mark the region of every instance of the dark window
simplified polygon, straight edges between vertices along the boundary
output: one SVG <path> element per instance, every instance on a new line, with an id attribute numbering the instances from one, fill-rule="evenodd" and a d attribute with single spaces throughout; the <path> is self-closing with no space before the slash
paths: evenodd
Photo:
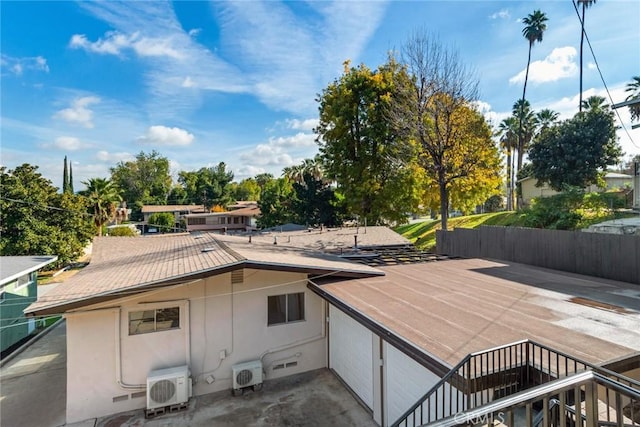
<path id="1" fill-rule="evenodd" d="M 206 218 L 188 218 L 187 221 L 188 221 L 188 225 L 205 225 L 206 223 Z"/>
<path id="2" fill-rule="evenodd" d="M 129 315 L 129 335 L 133 335 L 179 328 L 180 326 L 180 311 L 179 307 L 171 307 L 169 308 L 162 308 L 149 310 L 130 312 Z"/>
<path id="3" fill-rule="evenodd" d="M 273 325 L 305 320 L 304 305 L 304 294 L 302 291 L 301 293 L 297 293 L 278 295 L 268 297 L 268 325 Z"/>

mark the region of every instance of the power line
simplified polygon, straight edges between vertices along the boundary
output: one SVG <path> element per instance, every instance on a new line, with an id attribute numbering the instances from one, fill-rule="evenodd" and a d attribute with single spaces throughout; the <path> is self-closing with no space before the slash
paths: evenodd
<path id="1" fill-rule="evenodd" d="M 577 15 L 582 28 L 584 29 L 584 35 L 588 45 L 591 52 L 597 69 L 600 77 L 610 101 L 611 105 L 616 104 L 613 100 L 607 85 L 605 81 L 601 70 L 588 36 L 586 30 L 583 25 L 582 19 L 578 10 L 575 0 L 571 0 Z M 618 118 L 622 127 L 627 135 L 630 141 L 636 148 L 640 148 L 634 141 L 626 127 L 617 109 L 613 109 Z"/>

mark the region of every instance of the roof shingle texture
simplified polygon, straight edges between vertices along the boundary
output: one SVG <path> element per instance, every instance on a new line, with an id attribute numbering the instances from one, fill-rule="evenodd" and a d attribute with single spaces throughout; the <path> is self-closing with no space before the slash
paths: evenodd
<path id="1" fill-rule="evenodd" d="M 107 295 L 147 285 L 178 279 L 188 281 L 190 276 L 210 271 L 213 276 L 215 269 L 245 262 L 274 266 L 293 267 L 302 269 L 325 270 L 329 274 L 343 271 L 356 272 L 363 275 L 382 274 L 379 270 L 346 261 L 333 256 L 319 254 L 297 248 L 275 246 L 257 242 L 249 243 L 248 237 L 223 236 L 218 234 L 202 233 L 198 234 L 175 234 L 139 237 L 98 237 L 94 240 L 91 263 L 77 274 L 37 301 L 28 308 L 29 312 L 101 295 Z"/>

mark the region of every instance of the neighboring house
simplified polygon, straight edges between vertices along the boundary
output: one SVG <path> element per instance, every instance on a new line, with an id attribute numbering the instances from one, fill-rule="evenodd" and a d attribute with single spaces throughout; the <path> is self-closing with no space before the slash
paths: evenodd
<path id="1" fill-rule="evenodd" d="M 569 275 L 527 266 L 474 259 L 457 259 L 373 268 L 307 248 L 343 248 L 361 232 L 365 242 L 399 248 L 404 245 L 402 238 L 386 240 L 382 228 L 375 227 L 316 233 L 306 240 L 299 231 L 288 246 L 281 238 L 276 245 L 265 239 L 205 233 L 158 236 L 143 238 L 95 238 L 92 264 L 28 308 L 27 312 L 36 315 L 64 312 L 67 320 L 67 423 L 145 407 L 151 392 L 146 381 L 155 370 L 187 366 L 192 379 L 194 396 L 234 388 L 235 381 L 245 381 L 244 373 L 234 371 L 236 364 L 248 362 L 258 377 L 268 380 L 319 368 L 329 368 L 343 380 L 381 426 L 391 425 L 468 354 L 529 338 L 595 364 L 616 359 L 621 366 L 628 355 L 640 351 L 640 332 L 636 328 L 640 314 L 632 285 L 609 281 L 604 285 L 585 276 Z M 515 388 L 495 381 L 510 377 L 526 343 L 509 347 L 509 368 L 503 368 L 492 349 L 474 367 L 475 379 L 453 378 L 451 384 L 469 380 L 479 395 L 495 396 Z M 528 357 L 526 367 L 535 379 L 553 353 L 546 347 Z M 451 406 L 450 395 L 459 392 L 449 385 L 440 397 L 442 408 Z M 602 310 L 612 305 L 597 302 L 614 301 L 625 308 Z M 589 300 L 575 297 L 583 289 L 588 289 Z M 492 353 L 493 371 L 486 370 Z"/>
<path id="2" fill-rule="evenodd" d="M 56 261 L 58 256 L 1 256 L 0 261 L 0 351 L 4 351 L 32 333 L 35 328 L 35 319 L 28 319 L 23 315 L 23 310 L 37 300 L 37 271 Z"/>
<path id="3" fill-rule="evenodd" d="M 209 231 L 220 232 L 243 231 L 241 232 L 256 230 L 256 219 L 260 214 L 260 210 L 257 206 L 249 206 L 236 209 L 225 212 L 217 212 L 197 214 L 198 213 L 189 214 L 184 216 L 186 221 L 187 231 Z"/>
<path id="4" fill-rule="evenodd" d="M 228 210 L 232 210 L 248 208 L 257 208 L 258 206 L 258 202 L 256 201 L 237 201 L 232 204 L 228 205 L 227 208 Z"/>
<path id="5" fill-rule="evenodd" d="M 634 210 L 640 210 L 640 162 L 634 162 L 634 175 L 633 180 L 634 184 L 634 201 L 633 206 Z"/>
<path id="6" fill-rule="evenodd" d="M 143 223 L 146 227 L 145 231 L 149 231 L 149 229 L 154 229 L 153 224 L 149 224 L 149 219 L 152 214 L 157 213 L 170 213 L 174 215 L 175 221 L 174 227 L 181 228 L 182 224 L 182 221 L 186 215 L 193 213 L 202 213 L 206 212 L 204 205 L 145 205 L 142 207 Z"/>
<path id="7" fill-rule="evenodd" d="M 544 183 L 540 186 L 537 186 L 538 181 L 533 177 L 527 177 L 519 180 L 521 187 L 523 201 L 525 205 L 529 205 L 534 198 L 547 197 L 559 194 L 559 192 L 551 188 L 548 183 Z M 603 189 L 595 185 L 591 185 L 584 190 L 590 192 L 600 192 L 613 189 L 621 189 L 627 186 L 634 188 L 633 176 L 629 175 L 611 172 L 605 174 L 604 178 L 606 185 Z"/>

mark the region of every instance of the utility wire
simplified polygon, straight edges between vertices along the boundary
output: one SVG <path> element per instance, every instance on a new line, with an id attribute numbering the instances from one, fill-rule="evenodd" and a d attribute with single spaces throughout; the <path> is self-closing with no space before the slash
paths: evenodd
<path id="1" fill-rule="evenodd" d="M 581 17 L 575 0 L 571 0 L 577 15 L 582 28 L 584 29 L 584 35 L 586 39 L 600 77 L 610 101 L 611 105 L 616 104 L 613 100 L 607 85 L 605 81 L 601 70 L 588 36 Z M 636 148 L 640 148 L 634 141 L 626 127 L 617 109 L 614 110 L 619 120 L 621 125 L 628 137 L 630 141 Z"/>

